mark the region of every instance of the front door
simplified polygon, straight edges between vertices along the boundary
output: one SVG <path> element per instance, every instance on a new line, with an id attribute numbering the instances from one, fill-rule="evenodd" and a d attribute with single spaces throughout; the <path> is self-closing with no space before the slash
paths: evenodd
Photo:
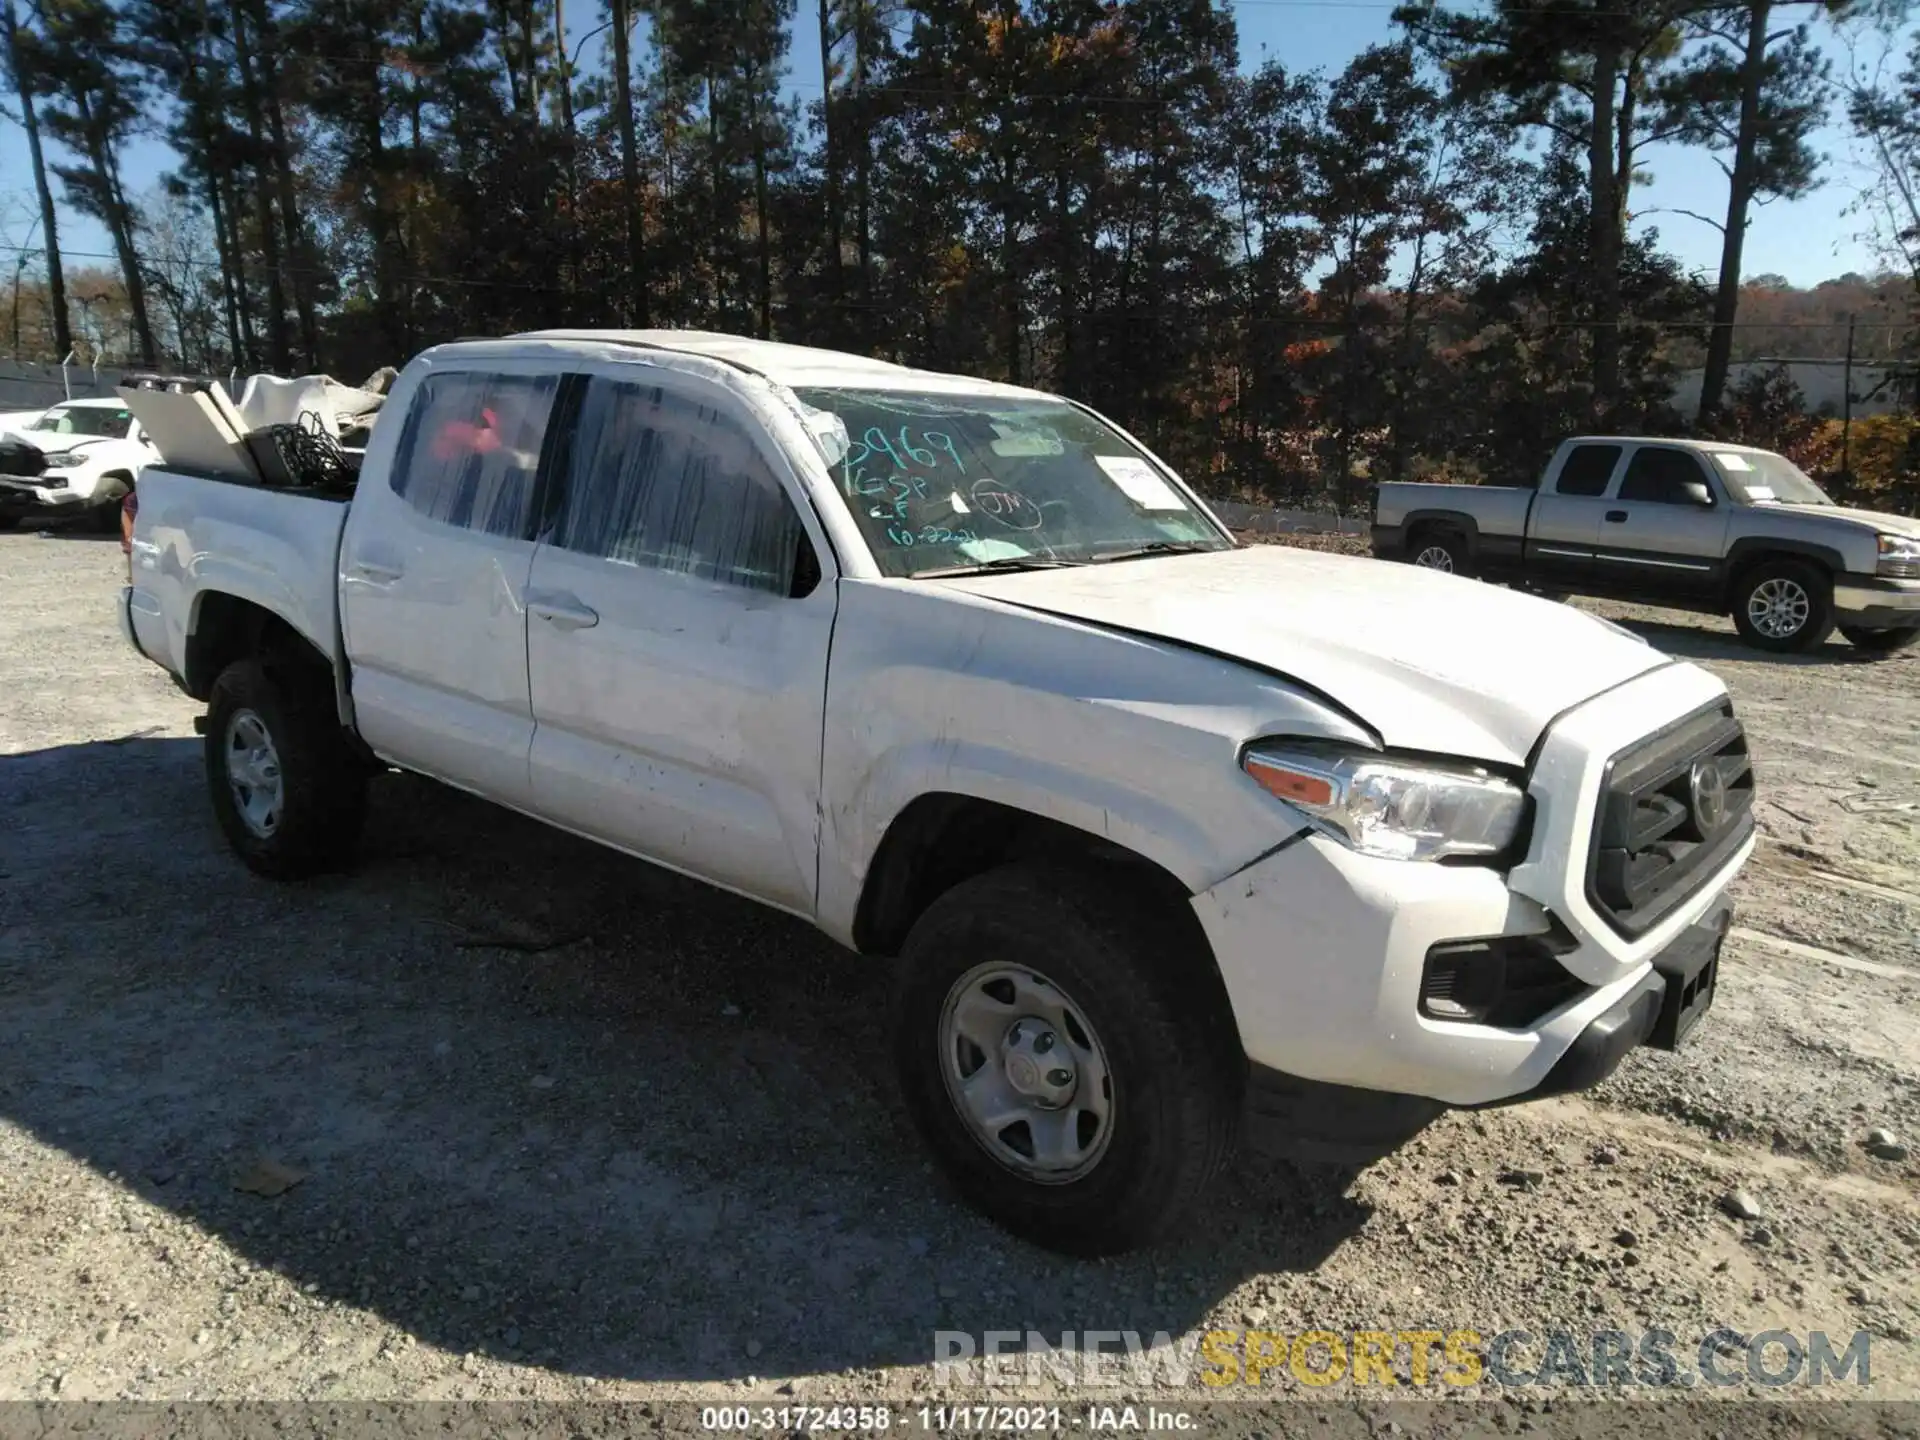
<path id="1" fill-rule="evenodd" d="M 543 442 L 559 381 L 554 374 L 430 370 L 414 390 L 393 455 L 370 460 L 386 459 L 387 486 L 364 486 L 355 497 L 341 552 L 341 619 L 349 655 L 357 729 L 380 757 L 512 805 L 526 805 L 532 720 L 526 663 L 525 589 L 533 557 L 533 504 Z"/>
<path id="2" fill-rule="evenodd" d="M 1617 592 L 1692 601 L 1716 594 L 1720 583 L 1729 510 L 1713 478 L 1694 452 L 1676 447 L 1643 445 L 1634 450 L 1614 494 L 1603 512 L 1597 558 L 1599 587 Z"/>
<path id="3" fill-rule="evenodd" d="M 697 377 L 624 378 L 616 370 L 588 380 L 561 463 L 554 512 L 533 561 L 528 593 L 528 663 L 535 720 L 531 769 L 538 814 L 578 831 L 786 909 L 811 915 L 815 898 L 824 692 L 836 593 L 818 569 L 819 540 L 802 520 L 797 479 L 729 394 Z"/>

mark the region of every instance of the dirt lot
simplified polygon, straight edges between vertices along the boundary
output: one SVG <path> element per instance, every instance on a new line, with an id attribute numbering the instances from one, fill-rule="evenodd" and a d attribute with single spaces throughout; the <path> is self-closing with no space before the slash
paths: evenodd
<path id="1" fill-rule="evenodd" d="M 1594 1096 L 1442 1121 L 1405 1153 L 1354 1176 L 1244 1159 L 1181 1246 L 1098 1266 L 1067 1263 L 1011 1243 L 944 1194 L 897 1110 L 885 1064 L 881 974 L 799 926 L 414 779 L 381 783 L 359 873 L 290 889 L 250 878 L 220 843 L 206 804 L 190 703 L 119 641 L 110 604 L 124 561 L 112 541 L 0 534 L 0 1241 L 0 1398 L 914 1397 L 945 1393 L 929 1369 L 936 1330 L 1462 1329 L 1671 1329 L 1683 1359 L 1713 1329 L 1871 1332 L 1871 1396 L 1920 1398 L 1920 1163 L 1869 1155 L 1862 1141 L 1878 1127 L 1920 1151 L 1920 656 L 1863 664 L 1841 641 L 1800 662 L 1758 661 L 1734 647 L 1727 624 L 1607 608 L 1665 649 L 1705 662 L 1732 686 L 1761 762 L 1764 844 L 1739 888 L 1740 916 L 1715 1014 L 1677 1057 L 1642 1052 Z M 235 1186 L 287 1174 L 302 1178 L 274 1199 Z M 1753 1200 L 1757 1219 L 1724 1213 L 1735 1190 Z M 1282 1371 L 1275 1392 L 1308 1393 Z"/>

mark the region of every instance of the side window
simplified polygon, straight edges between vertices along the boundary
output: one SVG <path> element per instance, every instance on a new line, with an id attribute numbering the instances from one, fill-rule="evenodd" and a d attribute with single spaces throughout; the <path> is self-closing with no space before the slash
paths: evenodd
<path id="1" fill-rule="evenodd" d="M 1610 445 L 1582 445 L 1576 447 L 1568 454 L 1557 479 L 1555 492 L 1560 495 L 1594 497 L 1603 495 L 1619 458 L 1621 447 Z"/>
<path id="2" fill-rule="evenodd" d="M 390 476 L 391 487 L 415 509 L 433 520 L 502 537 L 526 536 L 541 448 L 559 377 L 503 375 L 480 372 L 451 372 L 427 376 L 416 393 Z"/>
<path id="3" fill-rule="evenodd" d="M 654 386 L 595 377 L 582 397 L 569 455 L 564 499 L 550 540 L 564 548 L 623 564 L 682 573 L 758 591 L 790 595 L 803 532 L 792 504 L 746 432 L 726 416 Z"/>
<path id="4" fill-rule="evenodd" d="M 1701 467 L 1689 452 L 1659 447 L 1641 447 L 1633 454 L 1621 484 L 1618 499 L 1678 505 L 1698 505 L 1703 503 L 1697 491 L 1705 488 L 1705 477 Z M 1697 488 L 1691 495 L 1688 490 L 1689 485 Z"/>

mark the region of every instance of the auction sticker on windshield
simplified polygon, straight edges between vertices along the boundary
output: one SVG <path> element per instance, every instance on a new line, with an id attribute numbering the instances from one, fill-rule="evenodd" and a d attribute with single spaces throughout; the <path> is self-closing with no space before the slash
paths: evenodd
<path id="1" fill-rule="evenodd" d="M 1146 461 L 1138 457 L 1097 455 L 1093 458 L 1099 466 L 1121 489 L 1126 495 L 1143 509 L 1181 511 L 1187 508 L 1184 501 Z"/>

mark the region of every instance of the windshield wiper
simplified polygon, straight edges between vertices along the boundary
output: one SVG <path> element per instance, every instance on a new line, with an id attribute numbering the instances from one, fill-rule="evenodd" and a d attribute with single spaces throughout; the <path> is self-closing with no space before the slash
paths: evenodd
<path id="1" fill-rule="evenodd" d="M 1196 553 L 1212 551 L 1220 547 L 1206 542 L 1183 542 L 1157 541 L 1142 546 L 1098 555 L 1087 563 L 1105 563 L 1165 554 Z"/>
<path id="2" fill-rule="evenodd" d="M 1001 557 L 1001 558 L 957 566 L 936 568 L 914 572 L 913 578 L 937 578 L 986 573 L 1074 567 L 1089 562 L 1058 559 L 1036 556 Z"/>

